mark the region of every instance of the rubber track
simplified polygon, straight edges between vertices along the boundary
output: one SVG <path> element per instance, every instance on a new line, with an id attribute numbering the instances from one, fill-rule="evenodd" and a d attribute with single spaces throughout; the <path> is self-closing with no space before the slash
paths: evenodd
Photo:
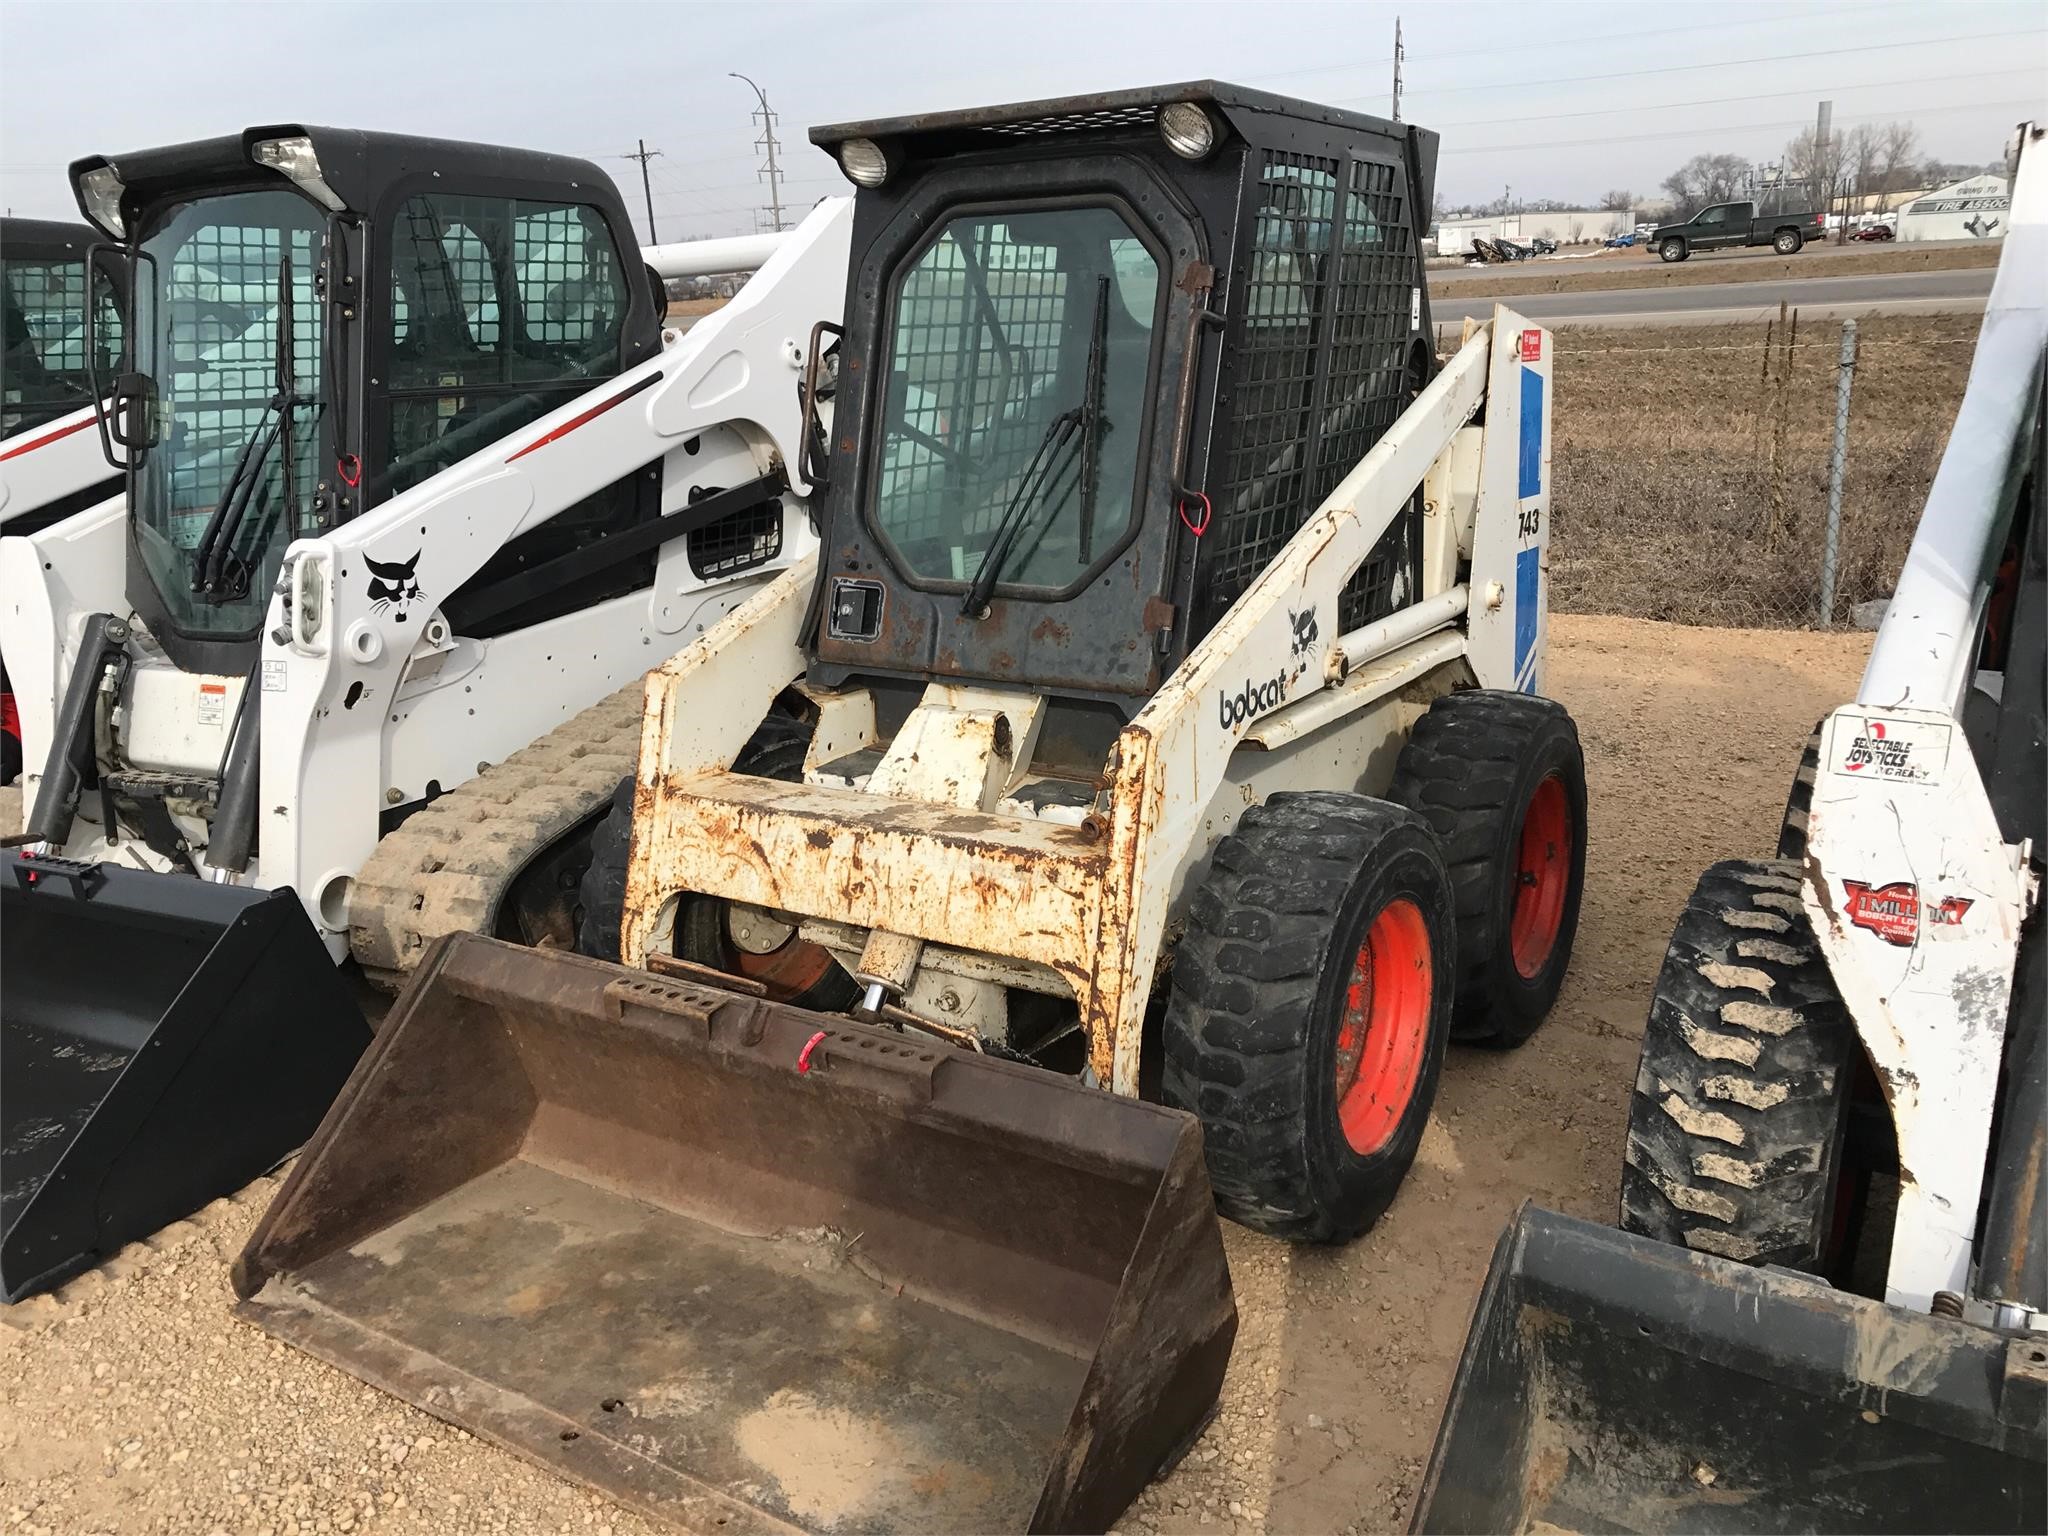
<path id="1" fill-rule="evenodd" d="M 1833 1175 L 1855 1047 L 1853 1026 L 1801 908 L 1798 866 L 1785 862 L 1729 861 L 1707 870 L 1678 922 L 1652 998 L 1631 1106 L 1622 1179 L 1621 1226 L 1627 1230 L 1731 1259 L 1809 1269 L 1823 1261 Z"/>
<path id="2" fill-rule="evenodd" d="M 1776 851 L 1777 859 L 1801 862 L 1805 858 L 1810 810 L 1816 786 L 1823 721 L 1816 725 L 1802 752 L 1789 793 Z"/>
<path id="3" fill-rule="evenodd" d="M 499 905 L 518 873 L 555 840 L 606 808 L 621 779 L 636 770 L 645 694 L 644 679 L 636 680 L 423 808 L 378 844 L 354 883 L 349 909 L 351 951 L 367 975 L 381 986 L 398 987 L 434 939 L 451 932 L 493 933 Z"/>

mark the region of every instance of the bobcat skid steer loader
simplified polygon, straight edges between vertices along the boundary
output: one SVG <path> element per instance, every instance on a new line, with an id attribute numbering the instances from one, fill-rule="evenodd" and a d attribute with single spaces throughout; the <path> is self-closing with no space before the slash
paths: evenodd
<path id="1" fill-rule="evenodd" d="M 0 526 L 13 535 L 36 531 L 119 492 L 118 477 L 90 435 L 95 418 L 85 346 L 87 303 L 102 308 L 94 334 L 102 348 L 100 371 L 110 374 L 119 361 L 122 331 L 117 305 L 125 295 L 117 260 L 104 251 L 90 265 L 86 256 L 98 233 L 86 225 L 8 217 L 0 219 L 0 320 L 4 320 L 4 352 L 0 352 Z M 20 827 L 20 795 L 12 787 L 22 767 L 22 748 L 12 689 L 0 656 L 0 836 Z"/>
<path id="2" fill-rule="evenodd" d="M 127 494 L 0 548 L 0 641 L 15 677 L 28 760 L 26 827 L 0 873 L 5 990 L 0 996 L 0 1294 L 39 1289 L 271 1165 L 311 1132 L 369 1035 L 335 963 L 395 987 L 435 935 L 457 928 L 570 946 L 590 830 L 637 750 L 641 677 L 815 547 L 796 465 L 804 341 L 816 319 L 840 313 L 850 205 L 818 207 L 731 303 L 683 336 L 663 331 L 661 302 L 611 182 L 587 162 L 486 146 L 283 125 L 74 167 L 81 207 L 129 254 L 136 322 L 123 371 L 92 386 L 108 403 L 98 431 Z M 687 246 L 653 252 L 674 270 L 693 259 Z"/>
<path id="3" fill-rule="evenodd" d="M 1542 687 L 1550 340 L 1503 310 L 1436 369 L 1417 246 L 1437 145 L 1425 130 L 1207 82 L 815 130 L 858 190 L 818 559 L 783 575 L 649 678 L 640 759 L 594 843 L 584 902 L 586 957 L 455 936 L 423 964 L 236 1266 L 243 1314 L 321 1357 L 654 1515 L 703 1530 L 1102 1530 L 1212 1412 L 1236 1323 L 1214 1206 L 1261 1230 L 1316 1242 L 1356 1237 L 1385 1209 L 1415 1153 L 1452 1029 L 1505 1046 L 1530 1033 L 1558 991 L 1575 926 L 1586 823 L 1577 735 Z"/>
<path id="4" fill-rule="evenodd" d="M 1732 860 L 1708 870 L 1680 919 L 1651 1000 L 1622 1168 L 1622 1232 L 1527 1207 L 1499 1241 L 1413 1522 L 1417 1531 L 2041 1531 L 2048 1520 L 2048 1013 L 2040 887 L 2048 822 L 2048 325 L 2048 135 L 2031 123 L 2019 130 L 2011 223 L 1962 404 L 1855 701 L 1830 713 L 1797 773 L 1777 860 Z"/>

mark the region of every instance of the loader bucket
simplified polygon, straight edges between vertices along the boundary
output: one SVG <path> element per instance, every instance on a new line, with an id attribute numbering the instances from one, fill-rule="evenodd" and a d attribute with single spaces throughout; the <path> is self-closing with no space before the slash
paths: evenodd
<path id="1" fill-rule="evenodd" d="M 311 1134 L 369 1039 L 369 1030 L 294 894 L 210 884 L 194 878 L 9 853 L 0 869 L 0 1293 L 11 1302 L 57 1283 L 271 1169 Z"/>
<path id="2" fill-rule="evenodd" d="M 236 1265 L 241 1314 L 316 1356 L 657 1519 L 705 1532 L 1101 1531 L 1212 1413 L 1235 1331 L 1235 1308 L 1194 1119 L 1037 1070 L 695 981 L 456 934 L 428 954 Z"/>
<path id="3" fill-rule="evenodd" d="M 1806 1274 L 1745 1266 L 1526 1206 L 1499 1240 L 1411 1525 L 1416 1532 L 1549 1532 L 2041 1531 L 2048 1520 L 2048 1341 L 2020 1338 L 1838 1292 Z"/>

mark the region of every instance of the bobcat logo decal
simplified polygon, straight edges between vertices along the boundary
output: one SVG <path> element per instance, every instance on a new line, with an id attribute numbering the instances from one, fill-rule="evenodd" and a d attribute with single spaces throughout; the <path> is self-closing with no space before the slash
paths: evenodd
<path id="1" fill-rule="evenodd" d="M 1303 613 L 1288 609 L 1292 632 L 1290 644 L 1291 654 L 1296 657 L 1302 656 L 1315 646 L 1319 636 L 1316 611 L 1312 608 Z"/>
<path id="2" fill-rule="evenodd" d="M 413 575 L 422 551 L 416 551 L 413 556 L 402 562 L 386 562 L 364 557 L 371 576 L 366 593 L 372 601 L 372 612 L 391 608 L 393 622 L 406 623 L 410 606 L 421 598 L 422 592 Z"/>

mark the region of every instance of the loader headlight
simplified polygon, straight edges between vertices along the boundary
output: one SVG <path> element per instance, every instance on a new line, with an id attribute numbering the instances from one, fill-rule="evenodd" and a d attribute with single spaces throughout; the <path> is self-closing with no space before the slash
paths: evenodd
<path id="1" fill-rule="evenodd" d="M 1177 155 L 1190 160 L 1199 160 L 1209 154 L 1215 146 L 1217 137 L 1214 121 L 1203 107 L 1193 102 L 1174 102 L 1161 107 L 1158 119 L 1160 132 L 1167 146 Z"/>
<path id="2" fill-rule="evenodd" d="M 872 140 L 858 138 L 845 141 L 838 149 L 838 158 L 845 175 L 857 185 L 871 188 L 880 186 L 888 179 L 891 169 L 888 157 L 882 146 Z"/>
<path id="3" fill-rule="evenodd" d="M 279 171 L 332 212 L 342 211 L 346 205 L 325 181 L 310 136 L 299 136 L 255 141 L 250 151 L 254 163 Z"/>
<path id="4" fill-rule="evenodd" d="M 82 209 L 93 222 L 117 239 L 125 239 L 125 226 L 121 210 L 121 201 L 125 188 L 116 171 L 110 166 L 101 166 L 85 172 L 78 178 L 77 191 Z"/>

